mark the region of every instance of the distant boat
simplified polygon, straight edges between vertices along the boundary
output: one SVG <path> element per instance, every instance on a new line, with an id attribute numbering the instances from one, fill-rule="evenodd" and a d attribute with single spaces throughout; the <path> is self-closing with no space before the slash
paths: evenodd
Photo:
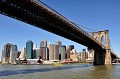
<path id="1" fill-rule="evenodd" d="M 55 62 L 54 65 L 55 66 L 61 66 L 63 65 L 59 62 Z"/>

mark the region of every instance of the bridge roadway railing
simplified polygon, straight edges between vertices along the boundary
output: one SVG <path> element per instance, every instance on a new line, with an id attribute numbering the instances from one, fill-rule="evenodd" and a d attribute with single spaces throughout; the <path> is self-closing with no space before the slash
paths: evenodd
<path id="1" fill-rule="evenodd" d="M 76 27 L 77 31 L 78 30 L 83 34 L 88 37 L 92 40 L 96 42 L 98 44 L 103 48 L 105 48 L 105 46 L 93 37 L 85 31 L 82 29 L 77 25 L 69 20 L 59 13 L 50 7 L 48 6 L 44 3 L 40 1 L 36 0 L 30 0 L 33 2 L 38 5 L 39 5 L 53 13 L 60 19 L 68 23 L 68 24 L 73 26 Z"/>

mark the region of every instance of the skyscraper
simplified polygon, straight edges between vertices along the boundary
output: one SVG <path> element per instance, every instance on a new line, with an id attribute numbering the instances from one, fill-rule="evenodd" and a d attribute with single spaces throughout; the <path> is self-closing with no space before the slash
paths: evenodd
<path id="1" fill-rule="evenodd" d="M 8 43 L 4 45 L 4 48 L 2 52 L 2 64 L 3 64 L 7 63 L 5 64 L 11 63 L 11 64 L 15 63 L 16 56 L 15 55 L 17 52 L 18 54 L 17 45 L 13 45 L 9 43 Z"/>
<path id="2" fill-rule="evenodd" d="M 54 60 L 59 60 L 59 46 L 58 45 L 54 45 Z"/>
<path id="3" fill-rule="evenodd" d="M 44 47 L 40 47 L 41 58 L 42 60 L 46 60 L 46 48 Z"/>
<path id="4" fill-rule="evenodd" d="M 4 64 L 6 63 L 7 65 L 9 63 L 10 57 L 10 53 L 12 46 L 12 44 L 8 43 L 7 42 L 4 46 L 4 48 L 2 52 L 2 58 L 1 63 Z"/>
<path id="5" fill-rule="evenodd" d="M 18 57 L 14 55 L 17 54 L 18 54 L 17 45 L 12 45 L 11 48 L 10 54 L 10 58 L 9 63 L 15 63 L 15 59 Z"/>
<path id="6" fill-rule="evenodd" d="M 49 48 L 49 60 L 54 60 L 54 45 L 50 45 Z"/>
<path id="7" fill-rule="evenodd" d="M 44 46 L 46 50 L 45 54 L 46 53 L 45 59 L 48 60 L 48 52 L 47 41 L 45 37 L 44 40 Z"/>
<path id="8" fill-rule="evenodd" d="M 49 60 L 59 60 L 59 46 L 57 45 L 50 45 L 49 48 Z"/>
<path id="9" fill-rule="evenodd" d="M 30 41 L 26 42 L 26 58 L 29 59 L 33 58 L 33 42 L 29 40 Z"/>
<path id="10" fill-rule="evenodd" d="M 56 45 L 60 46 L 59 47 L 59 60 L 61 60 L 61 56 L 62 50 L 62 42 L 58 40 L 56 41 Z"/>
<path id="11" fill-rule="evenodd" d="M 35 42 L 33 45 L 33 50 L 37 48 L 37 44 Z"/>
<path id="12" fill-rule="evenodd" d="M 66 49 L 67 59 L 70 59 L 70 48 L 68 46 Z"/>
<path id="13" fill-rule="evenodd" d="M 49 56 L 48 51 L 47 42 L 46 38 L 43 39 L 45 40 L 41 42 L 40 45 L 41 56 L 44 60 L 48 60 L 48 54 Z"/>
<path id="14" fill-rule="evenodd" d="M 61 53 L 61 60 L 64 60 L 65 59 L 66 51 L 66 46 L 62 46 Z"/>
<path id="15" fill-rule="evenodd" d="M 41 58 L 40 48 L 35 48 L 37 49 L 34 49 L 33 53 L 33 57 L 37 59 L 40 58 Z"/>
<path id="16" fill-rule="evenodd" d="M 22 48 L 22 50 L 19 57 L 20 59 L 25 58 L 26 58 L 26 48 Z"/>
<path id="17" fill-rule="evenodd" d="M 82 60 L 84 60 L 88 59 L 88 52 L 87 54 L 86 49 L 83 49 L 82 54 Z"/>
<path id="18" fill-rule="evenodd" d="M 76 50 L 74 48 L 71 52 L 70 50 L 70 59 L 74 60 L 72 61 L 77 61 L 78 59 L 76 54 Z"/>

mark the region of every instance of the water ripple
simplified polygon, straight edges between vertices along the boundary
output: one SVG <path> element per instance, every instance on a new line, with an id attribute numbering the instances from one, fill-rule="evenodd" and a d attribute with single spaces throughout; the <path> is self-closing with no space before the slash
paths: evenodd
<path id="1" fill-rule="evenodd" d="M 12 75 L 25 74 L 33 73 L 40 72 L 45 72 L 57 70 L 63 70 L 77 68 L 81 68 L 91 66 L 93 65 L 81 65 L 79 66 L 64 66 L 52 68 L 48 68 L 36 69 L 32 69 L 18 70 L 10 70 L 0 71 L 0 76 L 7 76 Z"/>

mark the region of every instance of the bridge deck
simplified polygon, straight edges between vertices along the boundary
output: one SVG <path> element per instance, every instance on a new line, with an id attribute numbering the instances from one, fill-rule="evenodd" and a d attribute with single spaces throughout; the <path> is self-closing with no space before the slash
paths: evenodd
<path id="1" fill-rule="evenodd" d="M 11 17 L 22 21 L 30 24 L 43 29 L 53 33 L 57 34 L 61 36 L 69 39 L 76 42 L 88 47 L 88 48 L 105 49 L 105 46 L 101 44 L 101 43 L 96 40 L 90 35 L 86 32 L 80 28 L 75 24 L 68 20 L 64 17 L 50 8 L 43 4 L 39 4 L 33 0 L 16 0 L 18 1 L 14 0 L 1 0 L 0 3 L 0 12 L 3 14 Z"/>

